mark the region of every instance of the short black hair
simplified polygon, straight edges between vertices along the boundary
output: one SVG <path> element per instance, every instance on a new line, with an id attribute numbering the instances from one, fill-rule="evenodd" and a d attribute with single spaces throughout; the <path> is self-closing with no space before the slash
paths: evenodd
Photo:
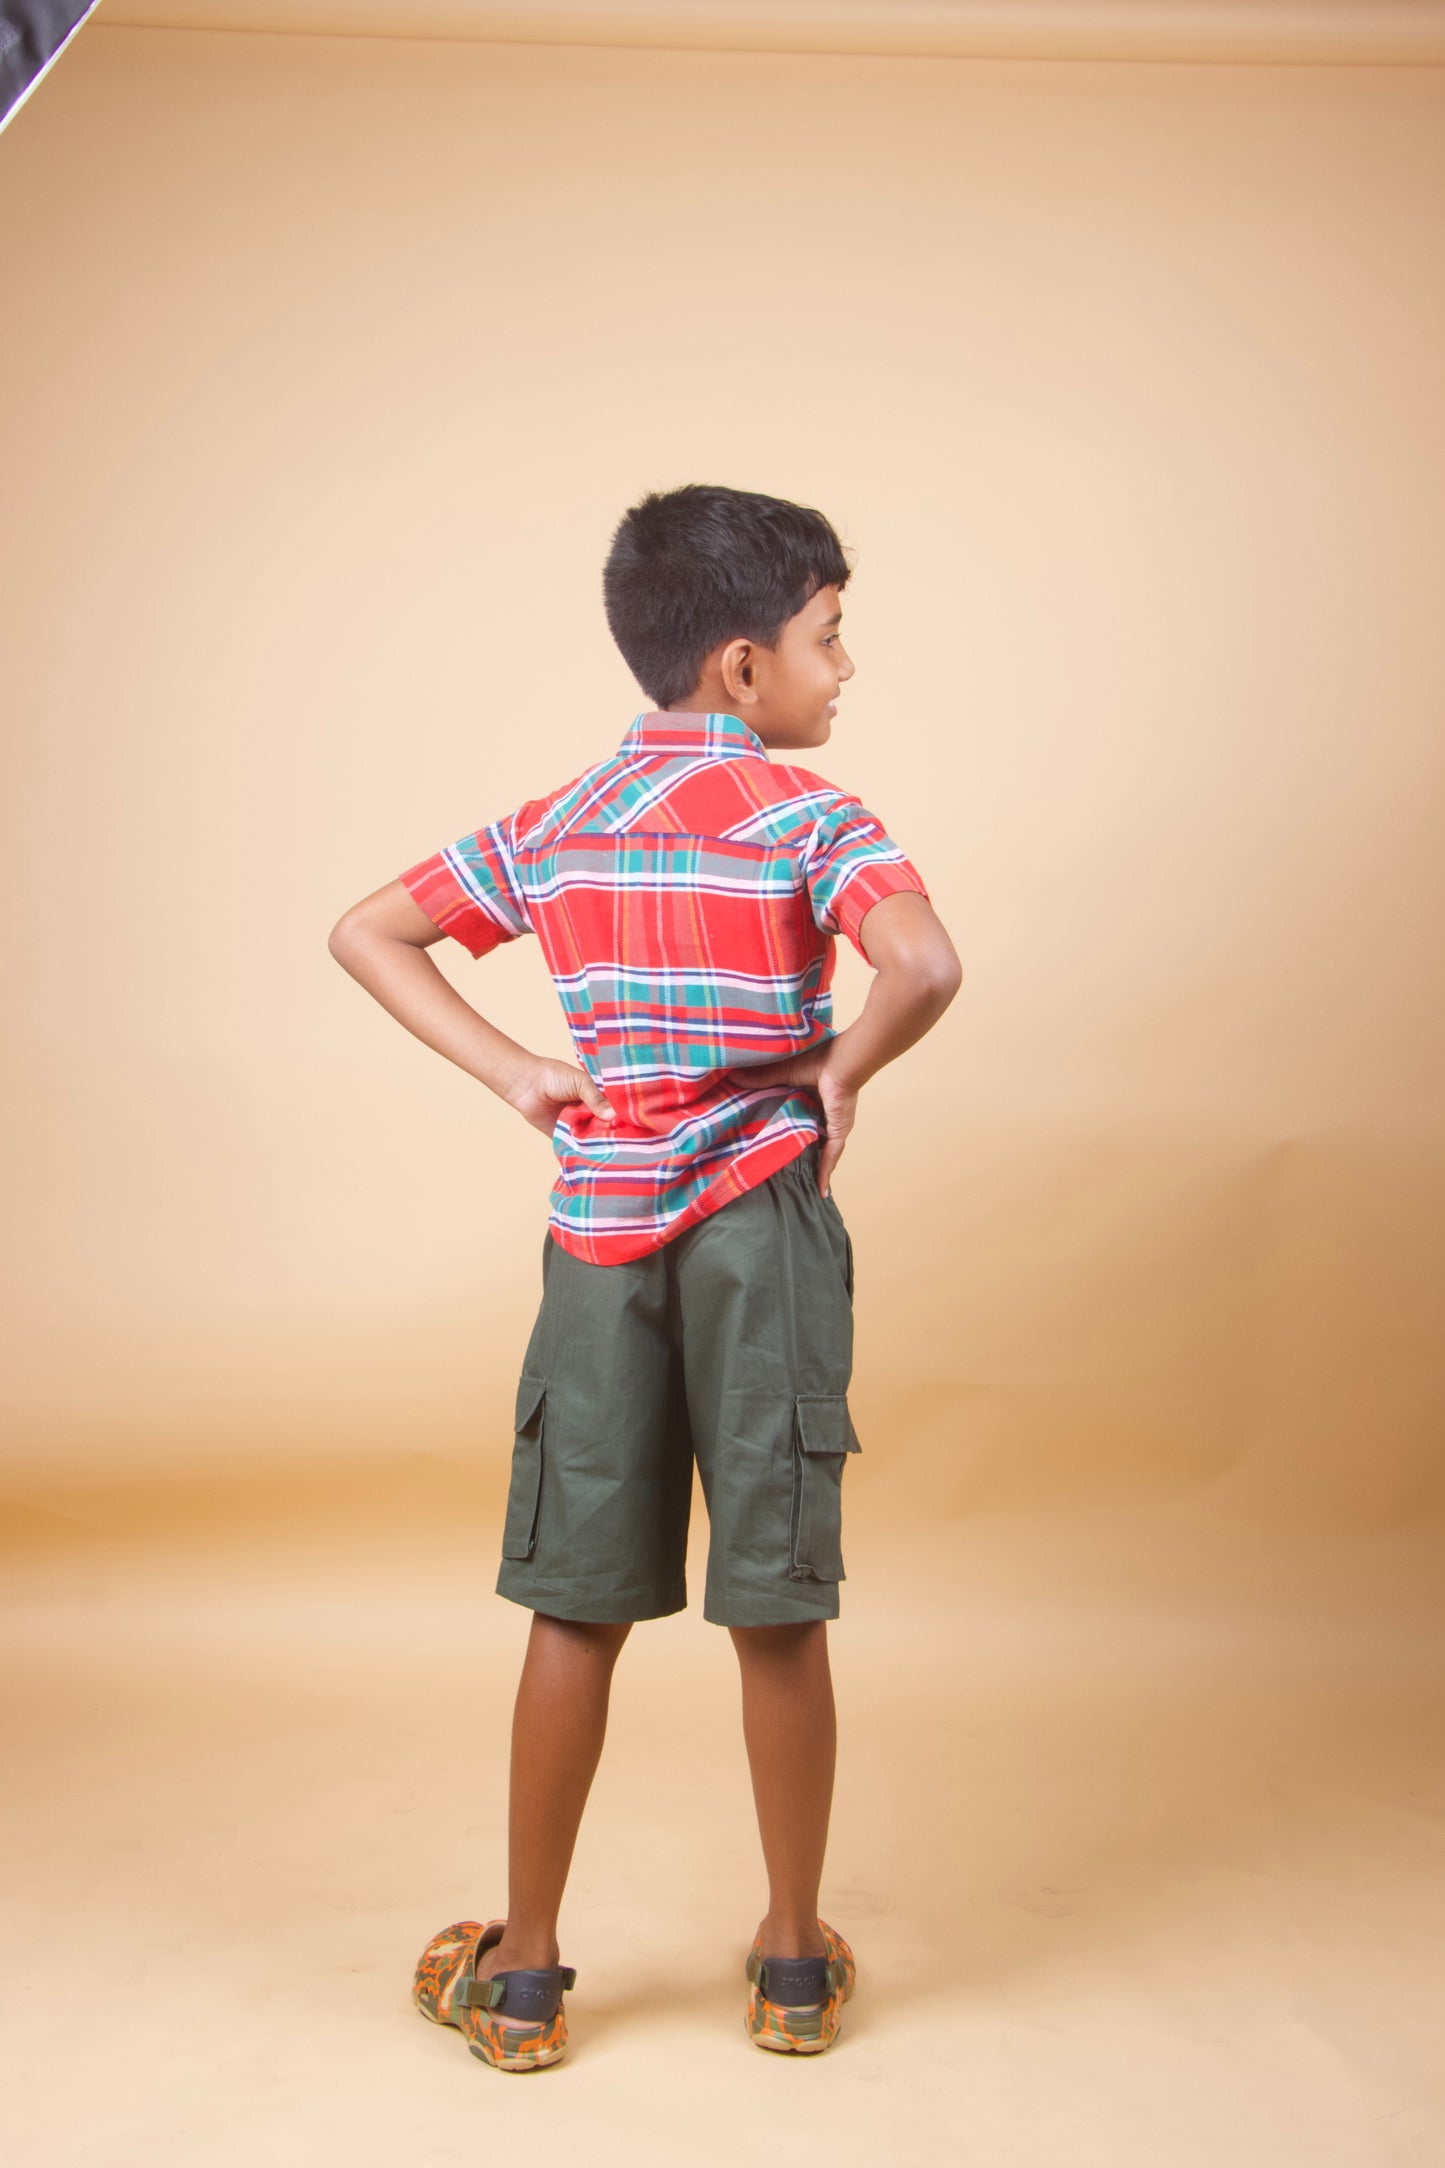
<path id="1" fill-rule="evenodd" d="M 707 656 L 720 643 L 739 637 L 773 648 L 786 624 L 823 585 L 845 586 L 851 570 L 836 532 L 822 513 L 770 495 L 696 483 L 646 495 L 626 512 L 615 531 L 603 573 L 604 609 L 617 646 L 647 696 L 662 710 L 690 695 Z"/>

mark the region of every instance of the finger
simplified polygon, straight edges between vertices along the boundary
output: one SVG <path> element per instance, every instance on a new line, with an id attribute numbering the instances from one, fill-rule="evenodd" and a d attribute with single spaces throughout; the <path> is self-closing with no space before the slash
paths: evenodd
<path id="1" fill-rule="evenodd" d="M 830 1193 L 832 1173 L 845 1148 L 844 1140 L 825 1139 L 818 1162 L 818 1183 L 820 1194 L 826 1198 Z"/>
<path id="2" fill-rule="evenodd" d="M 735 1072 L 752 1080 L 767 1083 L 811 1084 L 816 1073 L 819 1059 L 808 1052 L 781 1057 L 776 1057 L 765 1063 L 746 1066 Z"/>
<path id="3" fill-rule="evenodd" d="M 580 1098 L 598 1115 L 607 1120 L 615 1119 L 615 1111 L 594 1081 L 586 1071 L 575 1071 L 578 1081 L 578 1089 L 576 1096 Z"/>

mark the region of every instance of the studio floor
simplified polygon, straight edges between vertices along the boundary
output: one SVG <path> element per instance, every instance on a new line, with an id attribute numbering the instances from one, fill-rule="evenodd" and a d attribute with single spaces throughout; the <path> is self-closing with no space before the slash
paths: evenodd
<path id="1" fill-rule="evenodd" d="M 1439 2034 L 1445 1919 L 1445 1741 L 1438 1533 L 1239 1545 L 1237 1525 L 1194 1506 L 1023 1518 L 986 1515 L 907 1535 L 856 1531 L 833 1649 L 841 1754 L 823 1911 L 854 1943 L 860 1980 L 834 2051 L 813 2061 L 761 2054 L 744 2036 L 742 1959 L 764 1900 L 729 1640 L 693 1610 L 636 1628 L 615 1677 L 611 1729 L 568 1887 L 562 1958 L 577 1967 L 566 2061 L 524 2078 L 492 2072 L 410 2006 L 411 1969 L 426 1938 L 455 1919 L 503 1912 L 508 1723 L 528 1615 L 491 1594 L 491 1550 L 444 1527 L 356 1526 L 342 1543 L 237 1531 L 225 1544 L 106 1538 L 27 1549 L 7 1583 L 6 2158 L 24 2168 L 290 2168 L 566 2158 L 607 2168 L 765 2158 L 1159 2168 L 1437 2168 L 1445 2158 L 1445 2090 Z"/>

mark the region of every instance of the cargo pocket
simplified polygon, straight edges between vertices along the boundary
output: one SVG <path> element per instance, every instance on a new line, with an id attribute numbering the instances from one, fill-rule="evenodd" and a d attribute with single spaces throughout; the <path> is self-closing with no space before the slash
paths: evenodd
<path id="1" fill-rule="evenodd" d="M 815 1396 L 797 1395 L 795 1401 L 790 1578 L 837 1582 L 845 1577 L 841 1548 L 841 1482 L 847 1454 L 861 1450 L 849 1413 L 846 1395 Z"/>
<path id="2" fill-rule="evenodd" d="M 524 1375 L 520 1382 L 516 1399 L 515 1433 L 510 1482 L 501 1549 L 505 1558 L 530 1558 L 535 1545 L 542 1470 L 542 1446 L 545 1412 L 546 1380 Z"/>

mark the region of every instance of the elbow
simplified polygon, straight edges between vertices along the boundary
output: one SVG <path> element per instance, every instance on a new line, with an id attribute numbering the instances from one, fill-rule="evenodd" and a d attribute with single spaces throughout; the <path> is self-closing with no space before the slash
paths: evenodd
<path id="1" fill-rule="evenodd" d="M 962 982 L 962 965 L 951 944 L 931 943 L 891 956 L 881 968 L 894 972 L 921 1000 L 935 1005 L 940 1012 L 953 1000 Z"/>
<path id="2" fill-rule="evenodd" d="M 920 968 L 920 984 L 922 997 L 934 1011 L 935 1016 L 942 1014 L 955 998 L 962 981 L 961 965 L 956 955 L 950 952 L 949 956 L 928 959 Z"/>
<path id="3" fill-rule="evenodd" d="M 950 947 L 947 955 L 938 959 L 934 972 L 934 985 L 945 1006 L 951 1002 L 961 987 L 963 976 L 961 962 L 954 950 Z"/>
<path id="4" fill-rule="evenodd" d="M 330 930 L 327 942 L 328 951 L 334 959 L 344 964 L 350 955 L 354 954 L 359 930 L 359 921 L 354 909 L 350 909 L 341 916 Z"/>

